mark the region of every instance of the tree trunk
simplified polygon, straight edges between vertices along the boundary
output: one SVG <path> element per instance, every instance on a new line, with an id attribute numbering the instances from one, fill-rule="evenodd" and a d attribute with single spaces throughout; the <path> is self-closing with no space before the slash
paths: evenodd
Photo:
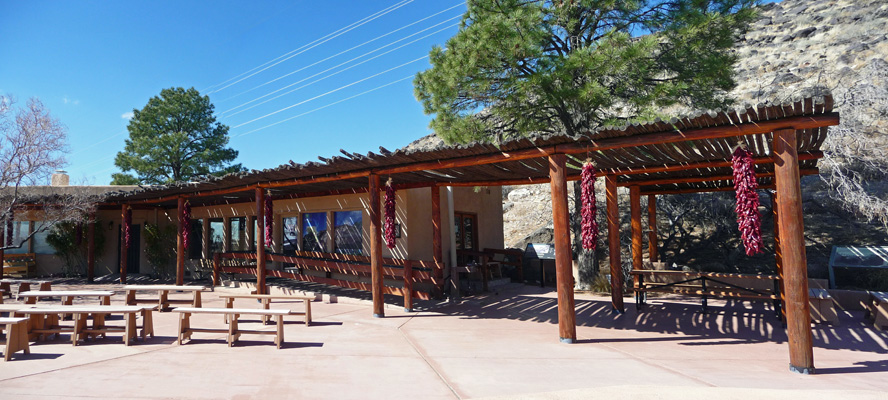
<path id="1" fill-rule="evenodd" d="M 599 251 L 584 250 L 582 246 L 582 191 L 580 181 L 575 181 L 573 184 L 573 189 L 574 207 L 571 214 L 571 229 L 573 232 L 573 247 L 579 275 L 579 284 L 582 286 L 590 286 L 599 272 Z"/>

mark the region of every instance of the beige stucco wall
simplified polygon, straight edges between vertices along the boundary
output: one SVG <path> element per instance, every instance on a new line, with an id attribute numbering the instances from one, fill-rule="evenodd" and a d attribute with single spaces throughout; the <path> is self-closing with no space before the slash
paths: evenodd
<path id="1" fill-rule="evenodd" d="M 433 261 L 430 187 L 397 191 L 396 203 L 396 222 L 401 224 L 402 237 L 396 240 L 396 248 L 389 250 L 383 242 L 383 257 Z M 284 217 L 299 217 L 302 213 L 362 210 L 363 239 L 362 244 L 364 256 L 370 254 L 369 233 L 370 229 L 369 206 L 369 195 L 365 193 L 280 200 L 274 202 L 275 219 L 274 228 L 274 252 L 282 252 L 282 225 Z M 454 188 L 455 211 L 473 213 L 478 215 L 478 241 L 481 249 L 486 247 L 503 248 L 501 187 L 490 187 L 477 190 L 473 188 Z M 99 222 L 96 229 L 102 229 L 105 236 L 104 254 L 96 262 L 95 272 L 98 276 L 118 272 L 118 240 L 121 218 L 120 210 L 104 210 L 97 213 Z M 133 211 L 133 224 L 138 224 L 143 231 L 139 245 L 140 259 L 140 273 L 149 274 L 154 272 L 144 255 L 145 242 L 144 223 L 150 223 L 163 225 L 174 224 L 177 210 L 147 209 Z M 229 217 L 256 216 L 255 202 L 218 206 L 192 208 L 192 219 L 204 219 L 204 231 L 208 231 L 208 218 L 223 218 L 226 232 L 226 246 Z M 446 188 L 441 188 L 442 232 L 444 263 L 449 265 L 450 232 L 448 223 Z M 51 254 L 38 254 L 38 275 L 58 274 L 63 270 L 62 259 Z M 384 192 L 380 197 L 380 210 L 384 218 Z M 206 260 L 186 260 L 191 267 Z M 211 258 L 204 242 L 204 254 L 207 259 Z M 28 218 L 40 218 L 32 213 Z M 270 265 L 272 269 L 281 265 Z M 329 222 L 332 226 L 332 216 Z"/>

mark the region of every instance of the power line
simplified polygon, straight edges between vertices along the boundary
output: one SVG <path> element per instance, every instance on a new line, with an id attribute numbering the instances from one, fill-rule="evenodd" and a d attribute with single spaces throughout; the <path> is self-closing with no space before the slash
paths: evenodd
<path id="1" fill-rule="evenodd" d="M 446 12 L 464 5 L 464 3 L 458 3 L 458 4 L 416 21 L 369 40 L 333 55 L 273 79 L 249 89 L 234 95 L 221 101 L 222 102 L 232 99 L 279 80 L 336 57 L 356 49 L 407 28 L 439 15 Z M 438 24 L 426 29 L 427 30 L 451 20 L 462 17 L 462 13 L 460 15 L 442 22 Z M 414 35 L 424 31 L 424 30 L 414 34 Z"/>
<path id="2" fill-rule="evenodd" d="M 370 76 L 353 82 L 311 98 L 302 101 L 289 106 L 245 122 L 231 128 L 235 129 L 251 123 L 268 117 L 292 108 L 331 94 L 378 76 L 418 61 L 428 58 L 429 56 L 427 55 L 422 57 L 415 59 Z"/>
<path id="3" fill-rule="evenodd" d="M 303 116 L 329 107 L 355 98 L 392 85 L 414 77 L 414 75 L 409 75 L 409 76 L 399 79 L 377 87 L 357 94 L 334 102 L 305 112 L 285 119 L 259 128 L 240 134 L 234 137 L 240 137 L 277 125 Z"/>
<path id="4" fill-rule="evenodd" d="M 262 96 L 227 110 L 222 113 L 226 117 L 230 117 L 294 92 L 311 85 L 344 72 L 380 57 L 395 51 L 458 25 L 459 24 L 452 24 L 429 34 L 394 48 L 370 58 L 327 75 L 306 84 L 283 93 L 233 113 L 227 114 L 231 111 L 293 86 L 346 64 L 370 54 L 405 39 L 416 34 L 412 35 L 386 45 L 322 71 Z M 431 27 L 416 33 L 417 34 L 432 28 Z M 444 20 L 441 24 L 448 22 Z"/>
<path id="5" fill-rule="evenodd" d="M 318 46 L 374 20 L 400 8 L 414 1 L 415 0 L 403 0 L 401 2 L 375 13 L 370 16 L 316 40 L 250 70 L 238 76 L 244 76 L 220 88 L 207 92 L 207 94 L 216 93 L 238 83 L 279 64 Z"/>

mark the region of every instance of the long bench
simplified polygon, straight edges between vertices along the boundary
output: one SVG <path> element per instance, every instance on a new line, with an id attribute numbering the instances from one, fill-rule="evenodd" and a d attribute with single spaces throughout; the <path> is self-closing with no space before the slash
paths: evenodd
<path id="1" fill-rule="evenodd" d="M 233 308 L 234 299 L 248 299 L 259 300 L 265 310 L 270 309 L 270 303 L 275 300 L 292 301 L 300 301 L 304 304 L 305 312 L 293 311 L 291 310 L 289 315 L 303 315 L 305 325 L 309 326 L 312 320 L 311 311 L 311 302 L 315 300 L 316 296 L 284 295 L 256 294 L 238 294 L 234 295 L 219 295 L 220 299 L 225 299 L 225 308 Z M 263 323 L 266 323 L 268 318 L 267 316 L 262 316 Z"/>
<path id="2" fill-rule="evenodd" d="M 193 307 L 197 308 L 201 307 L 201 292 L 209 288 L 202 286 L 176 285 L 128 285 L 123 287 L 127 296 L 125 301 L 127 305 L 135 305 L 139 303 L 156 303 L 159 307 L 159 311 L 169 311 L 169 304 L 189 304 Z M 192 292 L 193 296 L 191 300 L 181 299 L 170 299 L 168 294 L 172 291 Z M 136 294 L 141 291 L 152 291 L 157 293 L 158 298 L 137 298 Z"/>
<path id="3" fill-rule="evenodd" d="M 72 346 L 76 346 L 79 340 L 97 336 L 104 336 L 108 333 L 123 333 L 123 343 L 128 346 L 139 335 L 143 340 L 148 336 L 154 337 L 153 320 L 152 314 L 157 306 L 85 305 L 70 306 L 64 305 L 60 306 L 32 307 L 18 309 L 15 313 L 30 316 L 30 337 L 39 338 L 54 334 L 71 333 Z M 125 318 L 125 327 L 105 325 L 105 317 L 112 314 L 122 314 Z M 73 325 L 59 325 L 59 314 L 73 314 Z M 136 320 L 137 314 L 141 316 L 143 321 L 140 336 Z M 91 328 L 87 324 L 88 316 L 92 316 L 93 324 Z"/>
<path id="4" fill-rule="evenodd" d="M 631 275 L 636 278 L 634 287 L 637 310 L 641 310 L 646 302 L 648 292 L 659 292 L 701 297 L 703 313 L 708 311 L 708 298 L 729 298 L 745 300 L 758 300 L 771 301 L 778 316 L 782 317 L 780 297 L 779 276 L 771 275 L 676 271 L 648 270 L 632 270 Z"/>
<path id="5" fill-rule="evenodd" d="M 283 317 L 291 314 L 290 310 L 217 308 L 201 308 L 179 307 L 171 311 L 180 313 L 177 343 L 181 345 L 184 339 L 191 339 L 193 333 L 227 333 L 227 343 L 229 347 L 233 346 L 242 334 L 275 335 L 274 342 L 279 350 L 284 342 L 284 332 Z M 239 329 L 238 320 L 240 315 L 256 315 L 276 318 L 276 329 L 272 331 Z M 229 322 L 227 329 L 205 328 L 191 328 L 191 314 L 209 314 L 224 315 Z"/>
<path id="6" fill-rule="evenodd" d="M 25 253 L 21 254 L 4 254 L 3 259 L 3 276 L 9 276 L 30 277 L 35 275 L 36 271 L 36 257 L 35 253 Z"/>
<path id="7" fill-rule="evenodd" d="M 0 317 L 0 332 L 5 330 L 6 334 L 6 339 L 4 349 L 4 361 L 9 361 L 13 354 L 22 350 L 24 354 L 30 354 L 28 335 L 27 329 L 28 325 L 28 318 L 18 317 Z"/>

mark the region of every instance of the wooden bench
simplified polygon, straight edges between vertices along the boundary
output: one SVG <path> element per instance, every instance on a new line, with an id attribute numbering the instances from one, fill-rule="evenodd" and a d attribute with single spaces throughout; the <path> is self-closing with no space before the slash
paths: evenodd
<path id="1" fill-rule="evenodd" d="M 811 320 L 816 323 L 827 322 L 833 324 L 838 323 L 838 315 L 835 307 L 835 303 L 832 297 L 826 289 L 818 288 L 811 288 L 809 291 L 809 304 Z"/>
<path id="2" fill-rule="evenodd" d="M 30 354 L 28 335 L 28 318 L 16 317 L 0 317 L 0 332 L 5 330 L 6 336 L 4 352 L 4 361 L 9 361 L 13 354 L 21 350 L 25 354 Z"/>
<path id="3" fill-rule="evenodd" d="M 51 291 L 51 282 L 47 281 L 26 280 L 12 279 L 4 279 L 0 281 L 0 289 L 2 289 L 9 298 L 12 298 L 11 284 L 19 284 L 18 293 L 30 291 L 32 285 L 38 286 L 40 291 Z"/>
<path id="4" fill-rule="evenodd" d="M 698 297 L 702 298 L 702 310 L 706 313 L 708 306 L 708 298 L 729 298 L 745 300 L 763 300 L 772 302 L 778 317 L 782 317 L 781 308 L 779 282 L 779 276 L 773 275 L 763 275 L 723 273 L 648 270 L 634 270 L 629 273 L 635 278 L 635 288 L 636 310 L 641 310 L 646 301 L 646 293 L 651 292 L 671 293 Z"/>
<path id="5" fill-rule="evenodd" d="M 26 304 L 36 304 L 38 300 L 47 298 L 60 297 L 63 305 L 72 305 L 74 297 L 95 297 L 99 299 L 99 304 L 104 305 L 110 305 L 110 297 L 114 295 L 114 292 L 110 291 L 88 291 L 72 290 L 70 291 L 28 291 L 18 293 L 17 297 L 20 299 L 24 298 Z"/>
<path id="6" fill-rule="evenodd" d="M 275 335 L 274 342 L 279 350 L 284 342 L 284 332 L 283 317 L 290 314 L 290 310 L 217 308 L 186 308 L 178 307 L 171 311 L 180 313 L 178 338 L 177 343 L 181 346 L 183 339 L 191 339 L 193 333 L 226 333 L 229 348 L 235 344 L 241 334 L 252 334 Z M 276 330 L 272 331 L 254 330 L 250 330 L 240 329 L 238 325 L 238 319 L 240 315 L 257 315 L 269 317 L 274 316 L 276 320 Z M 192 328 L 190 321 L 191 314 L 218 314 L 226 316 L 228 322 L 228 329 Z"/>
<path id="7" fill-rule="evenodd" d="M 72 346 L 76 346 L 79 340 L 100 335 L 104 337 L 108 333 L 124 333 L 123 338 L 124 344 L 128 346 L 138 335 L 137 315 L 141 316 L 143 321 L 140 337 L 154 336 L 152 313 L 157 306 L 84 305 L 69 306 L 32 307 L 19 309 L 16 313 L 24 314 L 30 317 L 30 337 L 38 339 L 52 334 L 71 333 Z M 125 317 L 125 327 L 105 325 L 106 315 L 121 314 Z M 59 314 L 73 314 L 73 325 L 59 325 Z M 92 316 L 93 324 L 91 328 L 87 324 L 88 316 Z"/>
<path id="8" fill-rule="evenodd" d="M 169 304 L 189 304 L 193 307 L 197 308 L 201 307 L 201 292 L 209 288 L 202 286 L 174 285 L 128 285 L 124 287 L 126 294 L 126 305 L 135 305 L 139 303 L 156 303 L 159 307 L 159 311 L 169 311 Z M 191 300 L 181 299 L 169 299 L 169 294 L 171 291 L 192 292 L 193 296 Z M 140 291 L 153 291 L 158 293 L 158 298 L 137 298 L 136 293 Z"/>
<path id="9" fill-rule="evenodd" d="M 3 276 L 9 276 L 30 277 L 35 275 L 36 269 L 36 255 L 33 253 L 25 253 L 21 254 L 4 254 L 3 259 Z"/>
<path id="10" fill-rule="evenodd" d="M 305 307 L 305 312 L 291 311 L 289 315 L 303 315 L 305 325 L 309 326 L 312 320 L 311 313 L 311 302 L 315 300 L 315 296 L 287 295 L 252 294 L 239 294 L 235 295 L 219 295 L 220 298 L 225 299 L 225 308 L 233 308 L 234 299 L 250 299 L 259 300 L 265 310 L 270 309 L 270 303 L 275 300 L 292 301 L 301 301 Z M 269 316 L 262 316 L 263 323 L 267 322 Z"/>
<path id="11" fill-rule="evenodd" d="M 870 300 L 867 306 L 867 316 L 872 319 L 876 328 L 880 330 L 883 329 L 888 329 L 888 292 L 870 292 Z"/>

